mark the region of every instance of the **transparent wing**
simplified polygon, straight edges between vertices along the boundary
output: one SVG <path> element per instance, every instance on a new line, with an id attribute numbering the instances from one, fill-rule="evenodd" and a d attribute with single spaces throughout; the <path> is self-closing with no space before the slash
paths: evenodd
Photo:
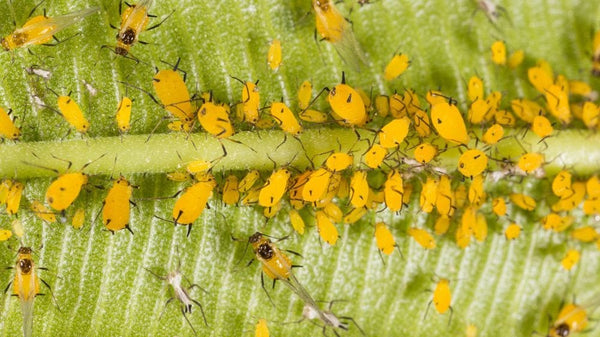
<path id="1" fill-rule="evenodd" d="M 350 24 L 346 24 L 346 28 L 343 32 L 339 41 L 332 43 L 342 60 L 350 66 L 356 71 L 359 72 L 363 66 L 366 66 L 367 62 L 366 57 L 364 53 L 354 35 Z"/>
<path id="2" fill-rule="evenodd" d="M 144 27 L 145 18 L 147 17 L 150 9 L 153 3 L 153 0 L 142 0 L 131 6 L 135 6 L 134 8 L 127 18 L 127 20 L 121 24 L 120 34 L 123 34 L 128 27 L 132 28 L 139 34 Z M 143 11 L 143 13 L 140 12 Z"/>
<path id="3" fill-rule="evenodd" d="M 35 296 L 31 296 L 26 300 L 21 301 L 21 309 L 23 321 L 23 336 L 28 337 L 32 336 L 33 326 L 33 314 L 34 300 Z"/>

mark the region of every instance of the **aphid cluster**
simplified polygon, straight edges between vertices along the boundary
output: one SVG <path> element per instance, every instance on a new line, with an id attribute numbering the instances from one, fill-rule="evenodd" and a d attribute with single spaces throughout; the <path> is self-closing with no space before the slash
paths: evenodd
<path id="1" fill-rule="evenodd" d="M 355 129 L 357 149 L 362 145 L 366 150 L 341 149 L 310 157 L 310 168 L 295 168 L 290 164 L 276 167 L 270 172 L 259 171 L 215 173 L 212 169 L 221 158 L 208 161 L 203 158 L 187 163 L 185 169 L 166 174 L 169 180 L 186 185 L 175 195 L 171 214 L 155 214 L 158 218 L 186 227 L 187 237 L 213 197 L 226 205 L 259 208 L 267 221 L 283 211 L 289 217 L 290 229 L 303 236 L 306 232 L 306 223 L 315 225 L 321 241 L 330 246 L 337 245 L 341 225 L 355 223 L 367 215 L 382 211 L 401 212 L 414 199 L 420 212 L 431 214 L 432 222 L 400 229 L 383 221 L 373 221 L 372 230 L 378 251 L 390 257 L 396 249 L 402 254 L 396 239 L 404 234 L 425 250 L 436 249 L 438 240 L 451 235 L 461 250 L 476 242 L 485 242 L 489 234 L 488 221 L 496 217 L 504 227 L 501 231 L 508 241 L 517 240 L 521 233 L 541 229 L 556 233 L 569 247 L 559 264 L 568 272 L 575 268 L 581 257 L 578 246 L 594 242 L 600 250 L 600 234 L 594 226 L 576 226 L 573 213 L 582 212 L 587 216 L 600 216 L 600 180 L 597 175 L 580 177 L 566 167 L 556 174 L 548 175 L 544 168 L 553 158 L 545 158 L 546 140 L 570 125 L 578 123 L 592 130 L 600 129 L 598 95 L 587 82 L 555 74 L 549 63 L 542 60 L 522 73 L 541 98 L 503 97 L 502 91 L 490 91 L 479 76 L 472 75 L 466 84 L 468 102 L 460 102 L 438 89 L 419 94 L 410 88 L 390 95 L 365 93 L 364 89 L 351 86 L 343 71 L 339 83 L 333 83 L 314 96 L 311 81 L 306 80 L 299 86 L 294 104 L 274 100 L 266 102 L 258 81 L 234 78 L 238 89 L 237 102 L 220 102 L 209 92 L 190 94 L 179 59 L 175 64 L 157 71 L 146 83 L 154 92 L 122 82 L 130 89 L 149 96 L 168 113 L 170 131 L 188 133 L 205 132 L 219 140 L 225 158 L 228 142 L 240 143 L 231 137 L 239 130 L 280 128 L 286 135 L 285 141 L 302 142 L 300 136 L 305 129 L 334 124 Z M 294 275 L 292 259 L 267 235 L 257 232 L 248 239 L 265 276 L 286 285 L 304 302 L 302 319 L 318 320 L 323 329 L 348 330 L 350 321 L 364 334 L 359 325 L 349 316 L 338 316 L 318 304 Z M 30 211 L 46 223 L 70 222 L 77 230 L 86 224 L 86 210 L 71 207 L 91 177 L 84 172 L 92 161 L 77 170 L 58 173 L 47 188 L 44 201 L 27 200 Z M 322 39 L 332 44 L 347 65 L 358 70 L 367 64 L 366 57 L 353 33 L 351 25 L 330 0 L 312 0 L 317 32 Z M 36 16 L 1 41 L 7 51 L 47 43 L 62 29 L 100 10 L 94 8 L 56 17 Z M 101 222 L 112 235 L 125 229 L 134 235 L 137 224 L 130 224 L 135 185 L 123 175 L 107 186 L 101 212 Z M 121 22 L 113 52 L 140 62 L 130 53 L 140 33 L 158 27 L 163 21 L 149 28 L 151 0 L 142 0 L 121 12 Z M 20 247 L 13 287 L 22 304 L 25 336 L 32 332 L 33 299 L 39 292 L 39 282 L 30 248 Z M 510 180 L 537 179 L 547 181 L 549 210 L 540 210 L 539 201 L 525 191 L 515 191 L 501 196 L 488 187 L 501 179 Z M 167 303 L 177 300 L 188 325 L 197 333 L 188 317 L 194 305 L 198 306 L 207 325 L 202 305 L 188 293 L 196 284 L 183 285 L 185 278 L 179 268 L 164 276 L 150 273 L 171 285 L 174 295 Z M 570 303 L 562 309 L 549 329 L 549 336 L 566 336 L 587 327 L 587 314 L 582 307 Z M 91 126 L 77 103 L 68 95 L 57 95 L 56 110 L 78 133 L 86 134 Z M 19 213 L 24 183 L 13 179 L 0 181 L 0 202 L 6 214 L 13 216 Z M 518 50 L 507 56 L 506 42 L 496 41 L 491 46 L 490 63 L 519 72 L 525 52 Z M 435 287 L 431 303 L 440 314 L 453 311 L 449 279 L 440 278 Z M 387 65 L 382 66 L 382 78 L 391 82 L 409 70 L 410 60 L 406 54 L 395 53 Z M 132 98 L 123 96 L 114 116 L 118 131 L 123 136 L 131 129 L 131 117 L 135 110 Z M 0 136 L 8 141 L 18 141 L 22 131 L 6 111 L 0 107 Z M 275 72 L 285 63 L 285 41 L 273 39 L 266 56 L 267 65 Z M 512 141 L 524 150 L 517 158 L 499 157 L 498 146 Z M 1 229 L 1 241 L 26 235 L 15 218 L 12 231 Z M 542 214 L 537 224 L 520 224 L 510 218 L 520 214 Z M 600 36 L 599 32 L 594 39 L 593 74 L 600 72 Z M 496 8 L 490 1 L 477 1 L 492 23 L 498 19 Z M 445 169 L 440 163 L 442 153 L 454 151 L 454 171 Z M 256 336 L 269 335 L 264 318 L 256 326 Z M 314 108 L 326 105 L 326 110 Z"/>

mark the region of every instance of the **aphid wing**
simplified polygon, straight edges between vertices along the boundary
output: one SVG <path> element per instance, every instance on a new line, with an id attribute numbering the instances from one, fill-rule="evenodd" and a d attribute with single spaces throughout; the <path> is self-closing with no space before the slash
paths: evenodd
<path id="1" fill-rule="evenodd" d="M 23 321 L 23 336 L 28 337 L 32 336 L 33 326 L 33 316 L 34 300 L 34 296 L 31 296 L 30 298 L 24 301 L 21 301 L 21 309 Z"/>
<path id="2" fill-rule="evenodd" d="M 339 41 L 332 43 L 338 53 L 344 62 L 351 66 L 355 71 L 359 72 L 363 66 L 366 66 L 367 62 L 366 57 L 363 51 L 355 37 L 352 30 L 349 25 L 342 34 L 341 38 Z"/>
<path id="3" fill-rule="evenodd" d="M 135 6 L 131 12 L 128 16 L 126 21 L 122 23 L 120 28 L 119 34 L 123 34 L 129 27 L 135 30 L 136 34 L 138 34 L 145 29 L 145 25 L 147 24 L 148 13 L 153 2 L 153 0 L 142 0 L 131 6 Z"/>

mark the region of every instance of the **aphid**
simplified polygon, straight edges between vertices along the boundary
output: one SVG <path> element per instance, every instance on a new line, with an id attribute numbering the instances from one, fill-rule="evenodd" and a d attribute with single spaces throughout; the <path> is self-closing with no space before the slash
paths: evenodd
<path id="1" fill-rule="evenodd" d="M 428 176 L 426 182 L 422 186 L 422 188 L 419 201 L 421 210 L 426 213 L 431 213 L 436 203 L 437 195 L 437 189 L 438 181 Z"/>
<path id="2" fill-rule="evenodd" d="M 582 119 L 584 123 L 588 128 L 592 129 L 597 127 L 600 117 L 600 108 L 595 104 L 591 102 L 586 102 L 583 104 L 582 115 Z"/>
<path id="3" fill-rule="evenodd" d="M 536 203 L 535 199 L 529 196 L 523 194 L 517 193 L 513 193 L 509 196 L 512 203 L 513 203 L 520 208 L 527 211 L 531 211 L 535 209 L 537 204 Z"/>
<path id="4" fill-rule="evenodd" d="M 90 127 L 90 123 L 84 116 L 79 106 L 71 97 L 67 96 L 59 96 L 57 102 L 60 113 L 69 124 L 76 129 L 80 133 L 84 134 L 88 131 Z"/>
<path id="5" fill-rule="evenodd" d="M 154 0 L 140 0 L 139 2 L 133 5 L 127 5 L 129 6 L 125 11 L 121 13 L 121 22 L 119 31 L 116 36 L 117 41 L 117 45 L 114 50 L 115 53 L 122 56 L 127 56 L 134 43 L 138 41 L 140 32 L 151 30 L 160 26 L 161 22 L 149 28 L 147 28 L 149 21 L 149 16 L 148 12 Z"/>
<path id="6" fill-rule="evenodd" d="M 377 112 L 378 116 L 385 117 L 389 114 L 390 110 L 390 101 L 388 96 L 382 95 L 377 95 L 375 98 L 375 108 Z"/>
<path id="7" fill-rule="evenodd" d="M 256 181 L 260 178 L 260 174 L 258 170 L 252 170 L 247 173 L 240 181 L 238 187 L 240 193 L 244 193 L 250 190 L 254 185 Z"/>
<path id="8" fill-rule="evenodd" d="M 504 66 L 506 63 L 506 46 L 504 42 L 502 41 L 496 41 L 492 44 L 491 49 L 491 55 L 492 61 L 494 64 Z"/>
<path id="9" fill-rule="evenodd" d="M 20 128 L 16 127 L 13 120 L 11 119 L 9 115 L 11 111 L 8 113 L 2 108 L 0 108 L 0 136 L 7 139 L 16 140 L 20 138 L 21 132 Z"/>
<path id="10" fill-rule="evenodd" d="M 241 201 L 241 204 L 245 206 L 254 204 L 258 203 L 258 200 L 260 192 L 260 188 L 259 187 L 255 187 L 248 191 L 248 192 Z"/>
<path id="11" fill-rule="evenodd" d="M 205 325 L 208 326 L 203 308 L 200 302 L 192 298 L 189 293 L 195 286 L 206 293 L 209 293 L 197 284 L 193 284 L 180 272 L 180 266 L 175 270 L 170 272 L 166 275 L 162 276 L 156 274 L 150 270 L 145 269 L 157 278 L 166 282 L 171 286 L 174 296 L 169 298 L 165 303 L 165 307 L 174 300 L 180 301 L 180 311 L 196 337 L 197 333 L 186 314 L 192 314 L 192 309 L 194 304 L 198 306 L 202 314 Z M 183 285 L 183 280 L 185 280 L 190 284 L 186 289 Z"/>
<path id="12" fill-rule="evenodd" d="M 466 223 L 465 221 L 461 221 L 460 225 L 458 226 L 456 231 L 455 234 L 455 240 L 457 244 L 458 247 L 462 249 L 466 249 L 469 245 L 471 241 L 472 230 L 470 224 Z M 464 215 L 466 212 L 462 214 L 464 218 Z"/>
<path id="13" fill-rule="evenodd" d="M 415 129 L 420 137 L 428 137 L 431 133 L 431 131 L 429 117 L 425 111 L 421 109 L 416 109 L 414 116 L 413 115 L 414 125 Z"/>
<path id="14" fill-rule="evenodd" d="M 492 107 L 487 100 L 480 99 L 473 102 L 470 106 L 468 112 L 468 121 L 473 124 L 478 124 L 482 123 L 487 120 L 486 118 L 489 114 L 492 109 Z"/>
<path id="15" fill-rule="evenodd" d="M 467 327 L 466 332 L 466 337 L 477 337 L 477 331 L 478 331 L 477 327 L 473 324 L 469 324 Z"/>
<path id="16" fill-rule="evenodd" d="M 588 323 L 587 313 L 583 307 L 573 304 L 566 304 L 561 310 L 549 330 L 548 337 L 569 337 L 573 333 L 581 331 L 585 329 Z"/>
<path id="17" fill-rule="evenodd" d="M 330 105 L 334 113 L 342 118 L 344 122 L 351 125 L 362 126 L 367 122 L 368 116 L 366 112 L 364 102 L 357 91 L 345 83 L 345 74 L 342 72 L 342 79 L 341 83 L 337 85 L 329 91 L 327 98 Z M 315 2 L 319 2 L 319 0 L 313 0 L 313 6 Z M 324 1 L 329 2 L 329 0 Z"/>
<path id="18" fill-rule="evenodd" d="M 488 128 L 482 137 L 482 141 L 489 145 L 494 145 L 496 144 L 501 140 L 504 135 L 504 128 L 499 124 L 494 124 Z"/>
<path id="19" fill-rule="evenodd" d="M 468 199 L 472 206 L 479 207 L 485 202 L 486 198 L 486 194 L 484 188 L 484 183 L 485 177 L 481 174 L 474 177 L 469 187 L 468 194 Z"/>
<path id="20" fill-rule="evenodd" d="M 387 65 L 384 71 L 384 78 L 386 81 L 390 81 L 396 78 L 401 75 L 406 71 L 410 64 L 409 57 L 405 54 L 397 54 L 393 56 L 393 57 Z"/>
<path id="21" fill-rule="evenodd" d="M 466 177 L 471 178 L 480 174 L 487 168 L 488 159 L 484 152 L 480 150 L 476 149 L 471 149 L 462 154 L 459 159 L 458 164 L 458 171 Z"/>
<path id="22" fill-rule="evenodd" d="M 542 66 L 538 65 L 528 69 L 528 78 L 530 82 L 534 87 L 537 90 L 541 93 L 545 93 L 546 89 L 553 85 L 553 80 L 551 76 Z"/>
<path id="23" fill-rule="evenodd" d="M 561 197 L 572 193 L 571 186 L 571 182 L 572 174 L 565 170 L 562 170 L 555 176 L 552 182 L 552 186 L 551 187 L 553 192 L 556 196 Z"/>
<path id="24" fill-rule="evenodd" d="M 366 204 L 369 192 L 369 186 L 367 180 L 367 175 L 366 171 L 355 171 L 350 181 L 350 202 L 353 207 L 358 208 L 365 206 Z"/>
<path id="25" fill-rule="evenodd" d="M 311 109 L 307 109 L 300 112 L 298 115 L 301 120 L 313 123 L 324 123 L 328 120 L 328 115 L 320 111 Z"/>
<path id="26" fill-rule="evenodd" d="M 35 75 L 40 77 L 44 79 L 45 80 L 49 80 L 52 76 L 52 72 L 49 70 L 41 68 L 40 67 L 36 65 L 32 65 L 31 67 L 26 67 L 25 70 L 29 75 Z"/>
<path id="27" fill-rule="evenodd" d="M 336 172 L 344 170 L 353 164 L 354 160 L 352 155 L 346 153 L 340 152 L 335 152 L 328 157 L 324 165 L 332 172 Z"/>
<path id="28" fill-rule="evenodd" d="M 292 112 L 284 103 L 280 102 L 274 102 L 271 104 L 270 113 L 273 118 L 281 128 L 284 131 L 293 135 L 299 135 L 302 131 L 302 127 Z"/>
<path id="29" fill-rule="evenodd" d="M 351 224 L 355 223 L 359 220 L 367 213 L 368 209 L 366 207 L 362 207 L 360 208 L 354 208 L 344 216 L 343 221 L 346 224 Z"/>
<path id="30" fill-rule="evenodd" d="M 528 123 L 532 123 L 535 117 L 543 114 L 544 109 L 536 102 L 524 99 L 515 99 L 511 101 L 511 107 L 513 111 L 519 118 Z"/>
<path id="31" fill-rule="evenodd" d="M 593 226 L 585 226 L 574 229 L 571 233 L 571 237 L 579 241 L 584 242 L 592 242 L 596 240 L 599 236 L 599 234 Z"/>
<path id="32" fill-rule="evenodd" d="M 288 169 L 284 168 L 274 171 L 265 183 L 261 189 L 259 194 L 259 198 L 258 202 L 260 206 L 267 207 L 273 206 L 279 202 L 285 193 L 287 189 L 288 184 L 291 173 Z"/>
<path id="33" fill-rule="evenodd" d="M 375 143 L 367 150 L 364 156 L 364 161 L 367 166 L 371 168 L 379 168 L 385 159 L 388 153 L 387 149 L 379 144 Z"/>
<path id="34" fill-rule="evenodd" d="M 24 47 L 49 43 L 58 32 L 69 26 L 77 23 L 86 17 L 99 11 L 100 7 L 94 7 L 55 17 L 47 17 L 42 15 L 36 16 L 28 20 L 22 27 L 15 30 L 15 31 L 1 39 L 0 43 L 5 50 L 8 51 Z"/>
<path id="35" fill-rule="evenodd" d="M 24 186 L 22 183 L 14 181 L 11 185 L 8 191 L 6 202 L 6 211 L 9 215 L 13 215 L 17 213 L 19 209 L 22 193 Z"/>
<path id="36" fill-rule="evenodd" d="M 545 230 L 552 230 L 556 232 L 561 232 L 567 229 L 572 223 L 572 218 L 568 216 L 562 217 L 555 213 L 549 213 L 548 215 L 544 216 L 541 220 L 542 225 Z"/>
<path id="37" fill-rule="evenodd" d="M 209 173 L 205 173 L 199 180 L 197 176 L 198 181 L 193 185 L 185 189 L 174 205 L 172 216 L 175 225 L 179 224 L 188 226 L 187 236 L 189 236 L 193 222 L 199 217 L 206 206 L 209 199 L 216 184 L 214 177 Z"/>
<path id="38" fill-rule="evenodd" d="M 129 131 L 131 127 L 130 123 L 131 115 L 132 103 L 131 99 L 127 97 L 123 97 L 120 102 L 118 106 L 115 118 L 116 118 L 117 125 L 118 129 L 121 134 L 125 133 Z"/>
<path id="39" fill-rule="evenodd" d="M 239 81 L 243 86 L 241 96 L 242 94 L 242 105 L 243 121 L 253 124 L 256 124 L 259 120 L 260 93 L 258 86 L 258 79 L 255 83 L 248 81 L 245 82 L 237 78 L 233 77 L 235 79 Z"/>
<path id="40" fill-rule="evenodd" d="M 426 142 L 420 144 L 415 148 L 414 153 L 414 158 L 419 162 L 424 164 L 428 163 L 434 159 L 437 154 L 437 148 L 431 144 Z"/>
<path id="41" fill-rule="evenodd" d="M 403 142 L 408 133 L 410 123 L 410 119 L 406 117 L 401 117 L 403 118 L 393 120 L 381 128 L 378 134 L 379 136 L 379 144 L 385 148 L 394 148 Z"/>
<path id="42" fill-rule="evenodd" d="M 492 212 L 498 216 L 505 216 L 507 211 L 507 208 L 505 200 L 503 197 L 498 197 L 492 200 Z"/>
<path id="43" fill-rule="evenodd" d="M 163 107 L 173 116 L 180 120 L 185 125 L 189 126 L 193 121 L 195 117 L 194 115 L 195 111 L 192 107 L 191 102 L 190 95 L 184 80 L 181 75 L 177 72 L 179 63 L 179 59 L 172 69 L 164 69 L 157 72 L 153 78 L 152 81 L 154 89 Z"/>
<path id="44" fill-rule="evenodd" d="M 268 327 L 267 325 L 267 321 L 264 319 L 259 319 L 255 327 L 255 337 L 268 337 L 270 336 Z"/>
<path id="45" fill-rule="evenodd" d="M 472 232 L 474 236 L 477 241 L 481 242 L 485 241 L 486 238 L 488 233 L 488 228 L 487 221 L 484 215 L 480 213 L 476 213 L 476 221 L 473 223 L 472 228 Z"/>
<path id="46" fill-rule="evenodd" d="M 274 39 L 271 43 L 268 51 L 267 58 L 267 62 L 270 68 L 274 71 L 278 70 L 282 60 L 282 53 L 281 44 L 280 40 L 276 39 Z"/>
<path id="47" fill-rule="evenodd" d="M 301 110 L 303 110 L 307 109 L 310 104 L 310 101 L 312 97 L 312 85 L 310 81 L 306 80 L 301 84 L 301 85 L 297 92 L 298 106 Z"/>
<path id="48" fill-rule="evenodd" d="M 403 184 L 403 179 L 401 173 L 397 169 L 393 169 L 388 173 L 387 178 L 384 184 L 384 200 L 388 209 L 393 212 L 401 211 L 403 202 L 404 189 Z"/>
<path id="49" fill-rule="evenodd" d="M 448 231 L 450 224 L 450 219 L 447 215 L 442 215 L 437 218 L 435 223 L 434 226 L 434 233 L 439 236 L 444 234 Z"/>
<path id="50" fill-rule="evenodd" d="M 435 206 L 439 214 L 449 217 L 453 215 L 455 209 L 454 196 L 451 189 L 451 183 L 450 179 L 448 175 L 442 175 L 438 183 L 436 192 L 437 194 Z"/>
<path id="51" fill-rule="evenodd" d="M 596 175 L 594 175 L 587 180 L 586 185 L 586 189 L 588 196 L 592 198 L 596 198 L 600 197 L 600 178 Z"/>
<path id="52" fill-rule="evenodd" d="M 332 311 L 332 306 L 334 302 L 332 301 L 329 305 L 329 309 L 325 311 L 319 309 L 316 304 L 310 304 L 306 302 L 303 309 L 303 319 L 313 320 L 318 318 L 323 324 L 323 333 L 325 333 L 327 327 L 331 327 L 333 330 L 335 335 L 339 336 L 338 332 L 334 329 L 338 328 L 347 331 L 349 327 L 347 322 L 341 320 L 345 320 L 354 323 L 364 337 L 365 333 L 364 332 L 352 317 L 345 316 L 341 317 L 337 317 Z"/>
<path id="53" fill-rule="evenodd" d="M 397 245 L 394 237 L 388 227 L 382 222 L 378 222 L 375 226 L 375 237 L 377 246 L 380 251 L 387 255 L 391 255 L 394 249 Z"/>
<path id="54" fill-rule="evenodd" d="M 525 55 L 523 50 L 517 50 L 512 53 L 509 57 L 507 61 L 507 66 L 511 69 L 515 69 L 520 65 L 521 65 L 524 60 Z"/>
<path id="55" fill-rule="evenodd" d="M 540 153 L 526 153 L 519 158 L 517 165 L 521 170 L 528 174 L 534 172 L 542 166 L 544 162 L 544 155 Z"/>
<path id="56" fill-rule="evenodd" d="M 300 215 L 296 209 L 290 209 L 288 214 L 290 219 L 290 223 L 291 223 L 294 229 L 298 234 L 303 235 L 305 230 L 305 224 L 303 219 Z"/>
<path id="57" fill-rule="evenodd" d="M 582 202 L 585 196 L 586 187 L 584 182 L 574 182 L 571 186 L 571 193 L 565 193 L 558 202 L 552 205 L 552 210 L 556 212 L 573 210 L 575 208 Z"/>
<path id="58" fill-rule="evenodd" d="M 130 214 L 130 205 L 133 186 L 122 176 L 120 178 L 114 181 L 113 185 L 109 191 L 103 202 L 102 216 L 102 220 L 105 227 L 114 234 L 114 232 L 125 229 L 133 233 L 129 226 Z"/>
<path id="59" fill-rule="evenodd" d="M 569 92 L 573 95 L 579 95 L 584 97 L 589 100 L 593 101 L 597 100 L 598 96 L 598 92 L 594 91 L 591 86 L 587 83 L 583 81 L 574 80 L 570 80 L 568 83 Z"/>
<path id="60" fill-rule="evenodd" d="M 342 222 L 343 217 L 343 213 L 341 209 L 333 202 L 329 202 L 323 207 L 323 211 L 330 219 L 336 223 L 338 223 Z"/>
<path id="61" fill-rule="evenodd" d="M 495 122 L 501 125 L 508 126 L 514 126 L 516 122 L 516 119 L 512 113 L 506 110 L 499 110 L 494 113 L 494 118 Z"/>
<path id="62" fill-rule="evenodd" d="M 0 229 L 0 242 L 6 241 L 12 237 L 12 231 L 10 230 L 4 229 Z"/>
<path id="63" fill-rule="evenodd" d="M 25 232 L 24 231 L 23 225 L 20 219 L 16 218 L 12 221 L 11 225 L 13 233 L 19 238 L 22 238 Z"/>
<path id="64" fill-rule="evenodd" d="M 366 64 L 366 60 L 358 42 L 353 33 L 352 28 L 348 21 L 343 17 L 336 7 L 333 1 L 329 0 L 312 0 L 312 6 L 315 12 L 316 20 L 316 30 L 323 40 L 330 42 L 334 47 L 342 59 L 356 71 L 360 71 L 361 66 Z"/>
<path id="65" fill-rule="evenodd" d="M 565 124 L 571 123 L 572 116 L 569 104 L 568 92 L 565 88 L 555 84 L 546 88 L 544 92 L 548 108 L 551 114 Z"/>
<path id="66" fill-rule="evenodd" d="M 66 173 L 62 174 L 50 184 L 45 195 L 46 202 L 55 210 L 59 211 L 63 211 L 73 203 L 78 196 L 83 185 L 87 184 L 88 180 L 88 176 L 81 172 L 75 172 L 71 173 Z"/>
<path id="67" fill-rule="evenodd" d="M 204 102 L 197 112 L 198 121 L 207 132 L 218 138 L 227 138 L 233 135 L 234 131 L 227 111 L 223 105 L 215 104 L 212 100 L 212 93 L 208 101 Z"/>
<path id="68" fill-rule="evenodd" d="M 507 240 L 513 240 L 517 239 L 520 235 L 521 231 L 522 230 L 520 226 L 515 223 L 512 223 L 506 228 L 504 233 Z"/>
<path id="69" fill-rule="evenodd" d="M 482 81 L 479 77 L 475 76 L 472 76 L 469 80 L 467 90 L 467 95 L 470 101 L 473 102 L 484 99 L 484 86 Z"/>
<path id="70" fill-rule="evenodd" d="M 222 193 L 222 200 L 225 204 L 230 205 L 234 205 L 238 202 L 240 197 L 239 184 L 237 176 L 233 175 L 228 175 L 225 181 Z"/>
<path id="71" fill-rule="evenodd" d="M 450 325 L 453 310 L 451 304 L 451 292 L 449 286 L 449 280 L 441 278 L 437 283 L 435 288 L 433 292 L 433 299 L 429 302 L 425 316 L 426 318 L 427 312 L 432 302 L 438 313 L 443 314 L 450 309 L 451 315 L 450 313 L 449 323 Z"/>
<path id="72" fill-rule="evenodd" d="M 436 104 L 431 107 L 431 118 L 433 126 L 441 137 L 450 142 L 467 145 L 470 139 L 462 116 L 456 105 L 444 101 Z"/>
<path id="73" fill-rule="evenodd" d="M 566 253 L 564 257 L 561 261 L 561 265 L 565 270 L 570 271 L 578 262 L 580 258 L 580 254 L 577 250 L 573 249 L 569 249 Z"/>
<path id="74" fill-rule="evenodd" d="M 56 220 L 56 216 L 52 211 L 37 200 L 33 200 L 30 206 L 35 215 L 37 216 L 44 221 L 48 222 L 49 223 L 55 223 L 57 219 Z"/>
<path id="75" fill-rule="evenodd" d="M 83 226 L 85 219 L 85 209 L 83 208 L 78 208 L 72 218 L 71 223 L 74 229 L 79 229 Z"/>
<path id="76" fill-rule="evenodd" d="M 315 217 L 316 215 L 316 223 L 319 234 L 322 240 L 332 246 L 336 244 L 339 235 L 337 229 L 327 215 L 322 211 L 317 211 Z"/>
<path id="77" fill-rule="evenodd" d="M 545 138 L 549 136 L 553 133 L 554 130 L 551 123 L 546 117 L 542 115 L 539 115 L 534 117 L 531 125 L 531 129 L 537 136 L 541 138 Z"/>
<path id="78" fill-rule="evenodd" d="M 329 182 L 333 174 L 333 173 L 323 167 L 316 170 L 311 173 L 302 190 L 302 199 L 307 202 L 315 202 L 321 199 L 325 194 L 329 185 Z"/>
<path id="79" fill-rule="evenodd" d="M 408 229 L 408 233 L 419 245 L 425 249 L 429 249 L 427 250 L 433 249 L 436 247 L 436 243 L 434 237 L 428 232 L 426 230 L 414 227 L 412 227 Z"/>

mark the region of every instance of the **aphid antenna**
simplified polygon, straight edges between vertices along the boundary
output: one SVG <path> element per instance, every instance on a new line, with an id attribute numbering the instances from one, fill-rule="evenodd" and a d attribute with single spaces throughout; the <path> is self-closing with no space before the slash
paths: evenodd
<path id="1" fill-rule="evenodd" d="M 175 11 L 176 10 L 172 10 L 165 18 L 158 23 L 146 29 L 145 30 L 145 31 L 149 31 L 157 28 L 162 25 L 165 21 L 171 17 L 171 16 Z M 152 17 L 154 18 L 157 16 L 149 14 L 148 13 L 148 17 Z"/>

